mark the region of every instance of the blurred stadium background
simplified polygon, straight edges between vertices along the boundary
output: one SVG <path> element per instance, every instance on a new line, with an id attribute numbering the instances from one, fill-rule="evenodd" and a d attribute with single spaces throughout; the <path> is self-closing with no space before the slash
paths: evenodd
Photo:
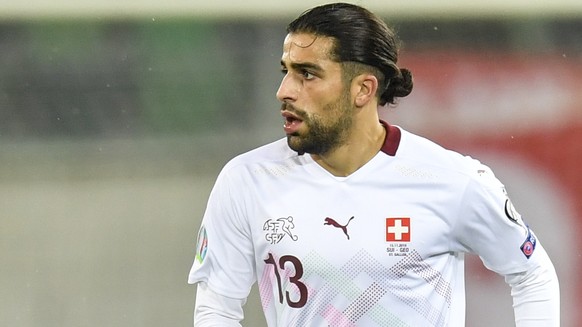
<path id="1" fill-rule="evenodd" d="M 279 106 L 274 96 L 280 77 L 278 61 L 286 23 L 307 8 L 324 2 L 303 0 L 282 2 L 213 0 L 141 1 L 36 0 L 21 2 L 0 1 L 0 326 L 190 326 L 195 288 L 185 282 L 194 255 L 195 239 L 210 188 L 221 166 L 234 155 L 282 136 Z M 415 75 L 415 91 L 395 108 L 382 109 L 382 117 L 491 165 L 506 185 L 519 211 L 535 230 L 555 262 L 562 285 L 563 326 L 575 326 L 581 319 L 582 284 L 578 273 L 582 264 L 580 236 L 582 225 L 582 87 L 582 1 L 510 1 L 364 0 L 356 2 L 376 11 L 396 27 L 404 43 L 400 65 L 410 68 Z M 468 258 L 467 326 L 512 326 L 511 300 L 503 279 L 485 270 L 476 258 Z M 255 291 L 248 304 L 245 326 L 265 326 Z"/>

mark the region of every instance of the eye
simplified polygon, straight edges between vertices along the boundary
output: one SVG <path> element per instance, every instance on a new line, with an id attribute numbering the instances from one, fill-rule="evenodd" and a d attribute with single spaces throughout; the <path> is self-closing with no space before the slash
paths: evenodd
<path id="1" fill-rule="evenodd" d="M 283 75 L 286 75 L 288 73 L 288 69 L 284 68 L 286 67 L 281 67 L 281 70 L 280 70 Z"/>
<path id="2" fill-rule="evenodd" d="M 303 70 L 302 73 L 303 78 L 307 80 L 311 80 L 315 78 L 315 75 L 310 72 L 306 70 Z"/>

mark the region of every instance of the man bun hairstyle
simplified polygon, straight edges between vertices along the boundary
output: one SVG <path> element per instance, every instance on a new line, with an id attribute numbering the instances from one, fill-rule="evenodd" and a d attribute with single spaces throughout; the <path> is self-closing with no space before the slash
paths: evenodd
<path id="1" fill-rule="evenodd" d="M 303 13 L 287 26 L 287 33 L 307 33 L 325 37 L 331 37 L 336 41 L 331 54 L 332 60 L 342 63 L 354 62 L 373 68 L 369 70 L 375 74 L 379 81 L 378 96 L 380 105 L 395 104 L 395 98 L 405 97 L 411 93 L 413 87 L 412 74 L 408 69 L 397 67 L 398 55 L 400 44 L 395 32 L 391 29 L 377 16 L 368 10 L 356 5 L 344 3 L 334 3 L 315 7 Z"/>

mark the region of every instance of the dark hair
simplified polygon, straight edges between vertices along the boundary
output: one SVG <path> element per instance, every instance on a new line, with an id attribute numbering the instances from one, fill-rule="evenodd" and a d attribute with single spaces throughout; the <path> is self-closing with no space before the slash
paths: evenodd
<path id="1" fill-rule="evenodd" d="M 376 76 L 379 81 L 379 104 L 384 105 L 388 103 L 395 104 L 395 97 L 405 97 L 411 93 L 413 85 L 411 72 L 407 69 L 397 67 L 397 61 L 400 44 L 395 32 L 391 29 L 377 16 L 366 9 L 356 5 L 344 3 L 335 3 L 315 7 L 305 12 L 287 26 L 287 33 L 309 33 L 317 36 L 332 37 L 336 42 L 331 54 L 332 60 L 342 63 L 355 62 L 374 68 L 371 73 L 381 72 L 380 76 Z"/>

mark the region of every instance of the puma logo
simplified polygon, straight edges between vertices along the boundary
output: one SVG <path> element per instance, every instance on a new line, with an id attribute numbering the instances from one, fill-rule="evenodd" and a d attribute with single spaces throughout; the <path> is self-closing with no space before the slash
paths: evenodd
<path id="1" fill-rule="evenodd" d="M 347 237 L 348 241 L 350 238 L 350 237 L 347 230 L 347 226 L 348 226 L 352 219 L 354 219 L 354 216 L 352 216 L 345 225 L 342 225 L 335 221 L 333 218 L 327 217 L 324 220 L 324 225 L 330 225 L 341 229 Z"/>

